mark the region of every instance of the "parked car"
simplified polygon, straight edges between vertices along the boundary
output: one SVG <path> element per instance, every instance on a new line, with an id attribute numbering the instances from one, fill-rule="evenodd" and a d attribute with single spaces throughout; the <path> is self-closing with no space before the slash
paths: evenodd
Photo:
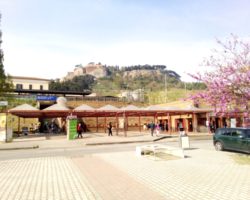
<path id="1" fill-rule="evenodd" d="M 243 152 L 250 153 L 250 128 L 217 128 L 213 137 L 213 143 L 215 147 L 215 149 L 219 151 L 226 150 L 233 150 Z"/>

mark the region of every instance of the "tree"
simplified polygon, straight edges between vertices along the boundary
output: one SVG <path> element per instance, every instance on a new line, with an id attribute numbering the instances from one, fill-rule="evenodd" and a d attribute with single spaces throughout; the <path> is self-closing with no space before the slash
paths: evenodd
<path id="1" fill-rule="evenodd" d="M 88 75 L 83 75 L 74 77 L 72 80 L 68 80 L 63 82 L 61 82 L 58 80 L 52 80 L 49 85 L 50 85 L 49 89 L 51 90 L 62 91 L 77 91 L 81 92 L 84 90 L 91 90 L 93 85 L 95 82 L 95 77 L 87 74 Z"/>
<path id="2" fill-rule="evenodd" d="M 10 77 L 5 74 L 5 72 L 3 63 L 4 55 L 3 57 L 3 52 L 1 48 L 2 41 L 1 37 L 2 39 L 2 33 L 0 29 L 0 96 L 1 100 L 3 97 L 5 100 L 6 96 L 6 93 L 10 91 L 11 91 L 12 87 L 12 83 Z M 0 15 L 0 23 L 1 21 L 1 13 Z"/>
<path id="3" fill-rule="evenodd" d="M 249 41 L 240 40 L 237 36 L 231 34 L 231 37 L 225 42 L 218 40 L 217 41 L 221 49 L 215 50 L 211 57 L 204 60 L 204 65 L 210 69 L 203 74 L 199 73 L 195 75 L 190 74 L 193 78 L 206 84 L 207 90 L 203 92 L 198 93 L 190 97 L 192 99 L 197 103 L 201 100 L 214 107 L 216 113 L 227 114 L 232 112 L 236 112 L 243 111 L 245 117 L 249 116 L 249 109 L 248 109 L 250 97 L 250 45 Z"/>

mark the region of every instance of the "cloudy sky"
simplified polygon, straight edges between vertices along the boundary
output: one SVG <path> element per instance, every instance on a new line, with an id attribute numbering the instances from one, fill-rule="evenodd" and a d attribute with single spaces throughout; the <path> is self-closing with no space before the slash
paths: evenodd
<path id="1" fill-rule="evenodd" d="M 194 73 L 199 70 L 205 70 L 198 65 L 203 59 L 211 54 L 211 50 L 217 46 L 215 38 L 222 39 L 228 38 L 232 33 L 242 37 L 249 37 L 250 29 L 250 0 L 245 0 L 0 0 L 1 26 L 3 43 L 1 48 L 4 52 L 4 65 L 6 73 L 17 76 L 28 76 L 55 79 L 66 75 L 68 71 L 73 71 L 75 65 L 80 64 L 86 65 L 90 62 L 100 62 L 107 65 L 117 65 L 121 66 L 142 64 L 159 64 L 166 65 L 169 70 L 174 70 L 182 76 L 182 80 L 187 81 L 193 80 L 185 73 L 189 72 Z"/>

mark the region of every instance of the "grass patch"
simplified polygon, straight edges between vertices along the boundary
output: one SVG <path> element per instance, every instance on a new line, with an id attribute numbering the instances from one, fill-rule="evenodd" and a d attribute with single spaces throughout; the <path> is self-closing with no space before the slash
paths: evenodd
<path id="1" fill-rule="evenodd" d="M 242 154 L 236 154 L 232 155 L 233 160 L 237 163 L 243 165 L 250 165 L 250 155 Z"/>

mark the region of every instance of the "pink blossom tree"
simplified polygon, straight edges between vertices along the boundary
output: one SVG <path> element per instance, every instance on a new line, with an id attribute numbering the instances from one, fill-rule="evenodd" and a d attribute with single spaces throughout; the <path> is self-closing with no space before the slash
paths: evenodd
<path id="1" fill-rule="evenodd" d="M 221 48 L 218 50 L 214 50 L 214 53 L 208 58 L 204 60 L 203 65 L 208 69 L 205 73 L 189 74 L 189 75 L 198 81 L 205 83 L 207 87 L 206 91 L 195 94 L 190 97 L 194 102 L 198 103 L 202 101 L 213 107 L 216 113 L 227 114 L 233 112 L 243 112 L 245 117 L 249 117 L 249 113 L 250 87 L 250 43 L 246 41 L 240 40 L 236 35 L 232 35 L 225 43 L 219 40 L 217 42 Z"/>

